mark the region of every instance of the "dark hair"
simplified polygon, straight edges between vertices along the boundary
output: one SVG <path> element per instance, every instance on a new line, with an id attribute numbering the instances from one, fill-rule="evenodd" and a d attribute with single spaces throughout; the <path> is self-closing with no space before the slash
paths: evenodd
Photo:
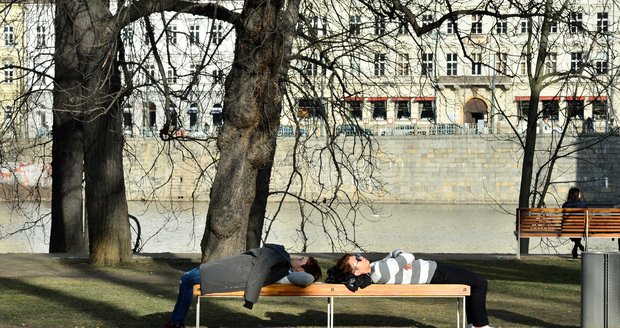
<path id="1" fill-rule="evenodd" d="M 307 259 L 306 264 L 302 265 L 304 272 L 311 274 L 314 278 L 315 282 L 321 279 L 322 275 L 322 271 L 316 259 L 312 257 L 307 257 Z"/>
<path id="2" fill-rule="evenodd" d="M 353 268 L 349 263 L 349 257 L 354 256 L 353 254 L 347 253 L 342 256 L 338 261 L 335 266 L 340 270 L 340 272 L 345 275 L 354 273 L 353 272 Z"/>
<path id="3" fill-rule="evenodd" d="M 350 257 L 356 255 L 350 254 L 344 254 L 333 267 L 328 270 L 328 276 L 325 282 L 328 283 L 341 283 L 345 285 L 350 291 L 354 292 L 358 290 L 358 288 L 364 288 L 372 284 L 372 281 L 369 274 L 355 275 L 353 273 L 353 268 L 348 262 Z"/>
<path id="4" fill-rule="evenodd" d="M 581 200 L 580 195 L 580 189 L 576 187 L 571 187 L 568 192 L 567 201 L 568 201 L 572 202 Z"/>

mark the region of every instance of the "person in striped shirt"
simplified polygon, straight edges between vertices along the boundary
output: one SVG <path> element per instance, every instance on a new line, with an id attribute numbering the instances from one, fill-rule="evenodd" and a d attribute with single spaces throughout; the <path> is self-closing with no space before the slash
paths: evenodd
<path id="1" fill-rule="evenodd" d="M 381 284 L 465 284 L 471 286 L 471 295 L 466 298 L 466 313 L 469 327 L 488 327 L 488 318 L 486 306 L 487 281 L 484 276 L 468 270 L 447 265 L 430 260 L 416 259 L 413 254 L 398 249 L 391 252 L 382 260 L 371 262 L 359 254 L 344 254 L 337 263 L 336 267 L 344 275 L 352 274 L 356 276 L 369 275 L 372 283 Z"/>

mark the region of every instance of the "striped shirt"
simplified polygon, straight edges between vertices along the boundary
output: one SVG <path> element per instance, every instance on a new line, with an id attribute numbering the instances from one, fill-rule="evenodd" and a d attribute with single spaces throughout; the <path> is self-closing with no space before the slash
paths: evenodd
<path id="1" fill-rule="evenodd" d="M 435 261 L 416 259 L 413 254 L 408 253 L 397 250 L 389 254 L 382 260 L 371 263 L 371 278 L 373 283 L 384 284 L 429 284 L 435 272 L 437 265 Z M 412 264 L 412 269 L 406 269 L 403 267 L 409 263 Z"/>

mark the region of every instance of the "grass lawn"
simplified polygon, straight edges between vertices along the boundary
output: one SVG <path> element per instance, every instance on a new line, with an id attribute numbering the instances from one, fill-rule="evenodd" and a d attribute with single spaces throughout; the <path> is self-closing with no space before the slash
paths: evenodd
<path id="1" fill-rule="evenodd" d="M 198 264 L 189 261 L 173 260 L 140 260 L 134 264 L 108 268 L 95 268 L 88 266 L 84 260 L 62 260 L 52 268 L 41 265 L 38 271 L 18 273 L 10 276 L 0 275 L 0 327 L 161 327 L 167 319 L 176 299 L 178 278 L 182 272 Z M 486 275 L 490 283 L 487 303 L 491 325 L 498 327 L 580 327 L 580 262 L 564 258 L 548 257 L 527 257 L 520 260 L 445 261 Z M 456 320 L 456 302 L 452 299 L 342 299 L 335 300 L 335 325 L 341 327 L 453 327 Z M 252 311 L 242 308 L 242 299 L 223 299 L 202 301 L 202 324 L 211 327 L 320 327 L 326 324 L 326 300 L 305 298 L 262 298 Z M 186 322 L 189 327 L 194 324 L 195 310 L 192 306 Z M 334 263 L 330 260 L 320 260 L 325 269 Z"/>

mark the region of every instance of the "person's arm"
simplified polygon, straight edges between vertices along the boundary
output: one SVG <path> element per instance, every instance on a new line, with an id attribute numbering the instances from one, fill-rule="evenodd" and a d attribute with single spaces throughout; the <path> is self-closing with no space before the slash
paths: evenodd
<path id="1" fill-rule="evenodd" d="M 405 269 L 405 266 L 412 263 L 415 259 L 414 255 L 400 250 L 394 250 L 384 259 L 380 261 L 374 262 L 371 278 L 374 283 L 393 283 L 397 273 Z"/>
<path id="2" fill-rule="evenodd" d="M 279 280 L 277 283 L 282 284 L 291 284 L 302 287 L 306 287 L 314 283 L 314 278 L 311 274 L 304 272 L 291 272 L 286 276 Z"/>

